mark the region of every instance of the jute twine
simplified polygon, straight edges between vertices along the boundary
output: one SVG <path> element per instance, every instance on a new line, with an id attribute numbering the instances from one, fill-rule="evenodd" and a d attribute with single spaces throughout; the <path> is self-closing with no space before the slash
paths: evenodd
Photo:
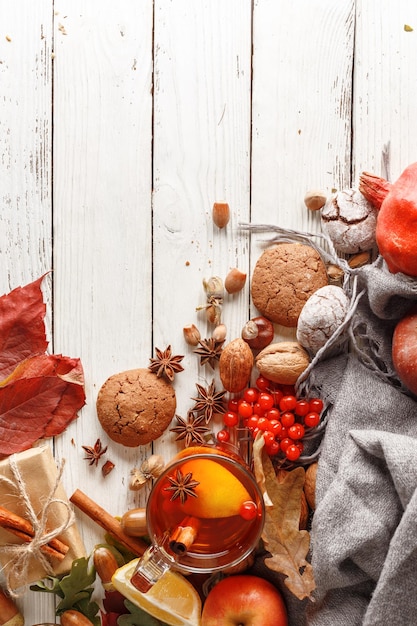
<path id="1" fill-rule="evenodd" d="M 5 572 L 5 584 L 10 595 L 17 598 L 26 592 L 30 563 L 33 558 L 44 568 L 46 574 L 50 575 L 54 573 L 53 567 L 41 548 L 60 535 L 74 523 L 75 518 L 69 502 L 55 497 L 63 472 L 65 461 L 63 460 L 58 468 L 57 476 L 52 489 L 46 497 L 39 515 L 37 515 L 32 505 L 25 482 L 18 467 L 15 455 L 11 455 L 8 459 L 13 478 L 8 478 L 0 475 L 0 480 L 10 486 L 17 494 L 20 500 L 24 503 L 25 511 L 23 515 L 32 525 L 35 534 L 31 541 L 20 544 L 8 544 L 0 546 L 0 554 L 5 555 L 9 558 Z M 55 504 L 61 504 L 64 508 L 67 517 L 61 524 L 52 530 L 46 532 L 49 508 Z"/>

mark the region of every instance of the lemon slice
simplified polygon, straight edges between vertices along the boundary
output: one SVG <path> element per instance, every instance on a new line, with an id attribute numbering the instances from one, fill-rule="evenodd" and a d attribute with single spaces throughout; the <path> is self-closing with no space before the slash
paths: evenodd
<path id="1" fill-rule="evenodd" d="M 189 581 L 179 573 L 169 570 L 161 577 L 147 593 L 142 593 L 134 587 L 130 581 L 139 559 L 136 559 L 117 569 L 112 579 L 114 586 L 120 593 L 134 604 L 156 618 L 171 626 L 200 626 L 202 606 L 199 594 Z"/>
<path id="2" fill-rule="evenodd" d="M 197 498 L 189 497 L 183 505 L 184 511 L 189 515 L 202 518 L 223 518 L 238 515 L 243 503 L 251 499 L 250 495 L 240 480 L 236 478 L 232 472 L 218 462 L 209 459 L 201 458 L 187 461 L 180 467 L 183 474 L 192 473 L 192 479 L 198 481 L 199 485 L 194 490 Z"/>

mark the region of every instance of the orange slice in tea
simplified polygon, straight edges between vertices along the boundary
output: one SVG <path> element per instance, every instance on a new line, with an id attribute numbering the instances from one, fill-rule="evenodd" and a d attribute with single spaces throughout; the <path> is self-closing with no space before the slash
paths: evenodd
<path id="1" fill-rule="evenodd" d="M 199 485 L 195 487 L 194 491 L 197 497 L 188 497 L 183 506 L 184 511 L 189 515 L 202 518 L 223 518 L 238 515 L 243 502 L 251 500 L 251 496 L 238 478 L 228 469 L 223 465 L 211 459 L 201 458 L 203 459 L 190 459 L 181 466 L 182 475 L 192 473 L 192 479 L 198 481 Z"/>

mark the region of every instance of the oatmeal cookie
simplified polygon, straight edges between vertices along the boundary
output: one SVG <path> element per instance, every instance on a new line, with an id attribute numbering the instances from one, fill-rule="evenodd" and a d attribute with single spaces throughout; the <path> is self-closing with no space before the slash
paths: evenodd
<path id="1" fill-rule="evenodd" d="M 147 369 L 133 369 L 110 376 L 102 386 L 98 394 L 96 406 L 98 418 L 104 430 L 113 441 L 129 447 L 144 445 L 160 437 L 174 417 L 176 408 L 176 397 L 174 389 L 170 383 L 163 378 L 159 378 Z"/>
<path id="2" fill-rule="evenodd" d="M 251 287 L 252 301 L 261 314 L 273 322 L 288 327 L 296 327 L 299 315 L 307 299 L 318 289 L 328 284 L 328 278 L 325 265 L 318 252 L 311 246 L 299 243 L 281 243 L 264 251 L 257 262 L 252 276 Z"/>

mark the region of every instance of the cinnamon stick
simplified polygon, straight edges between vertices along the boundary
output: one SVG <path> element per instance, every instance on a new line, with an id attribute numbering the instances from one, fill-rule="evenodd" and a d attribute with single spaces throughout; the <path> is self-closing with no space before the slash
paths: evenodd
<path id="1" fill-rule="evenodd" d="M 199 519 L 188 515 L 174 530 L 170 536 L 169 545 L 170 549 L 176 554 L 180 556 L 185 554 L 194 542 L 197 536 L 201 523 Z"/>
<path id="2" fill-rule="evenodd" d="M 27 520 L 21 517 L 15 513 L 5 508 L 0 506 L 0 527 L 12 533 L 26 542 L 29 542 L 33 540 L 35 533 L 32 524 Z M 46 544 L 39 548 L 47 555 L 62 561 L 69 550 L 69 546 L 64 543 L 57 538 L 53 538 Z"/>
<path id="3" fill-rule="evenodd" d="M 72 495 L 69 500 L 96 523 L 134 554 L 140 557 L 148 547 L 146 543 L 138 538 L 131 537 L 124 532 L 119 521 L 80 490 L 78 488 Z"/>

